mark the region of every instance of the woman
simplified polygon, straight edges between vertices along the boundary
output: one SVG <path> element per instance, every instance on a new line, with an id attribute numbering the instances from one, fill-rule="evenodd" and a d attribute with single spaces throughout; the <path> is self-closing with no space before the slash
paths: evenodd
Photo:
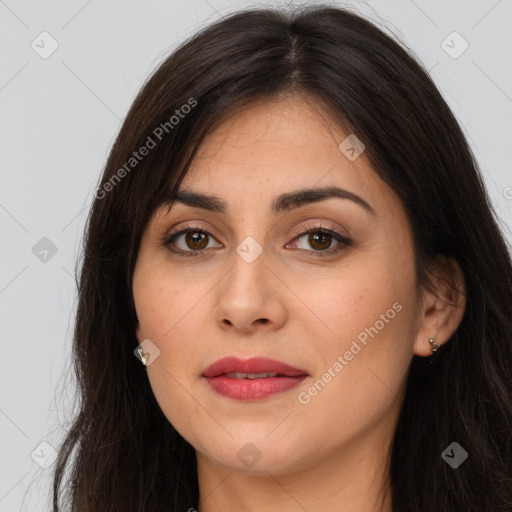
<path id="1" fill-rule="evenodd" d="M 235 13 L 201 31 L 170 55 L 149 79 L 133 103 L 110 154 L 88 220 L 73 349 L 81 396 L 80 411 L 60 451 L 54 482 L 54 510 L 58 511 L 66 466 L 71 463 L 69 502 L 74 512 L 194 510 L 369 511 L 512 511 L 512 264 L 476 164 L 458 124 L 427 73 L 408 52 L 362 17 L 334 7 L 308 7 L 291 14 L 269 9 Z"/>

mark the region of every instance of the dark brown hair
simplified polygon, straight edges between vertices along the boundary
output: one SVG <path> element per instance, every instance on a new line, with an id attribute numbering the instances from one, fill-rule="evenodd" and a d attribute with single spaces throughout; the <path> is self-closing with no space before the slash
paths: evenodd
<path id="1" fill-rule="evenodd" d="M 392 446 L 389 469 L 394 512 L 499 512 L 512 510 L 512 263 L 475 161 L 456 119 L 426 72 L 411 52 L 355 13 L 329 6 L 308 6 L 291 12 L 274 9 L 257 9 L 237 12 L 203 29 L 175 50 L 148 79 L 129 111 L 111 151 L 87 223 L 83 258 L 78 279 L 78 304 L 73 343 L 74 368 L 79 390 L 79 410 L 60 449 L 53 482 L 53 508 L 58 512 L 62 497 L 73 512 L 102 512 L 183 511 L 198 505 L 197 464 L 193 447 L 179 435 L 160 410 L 140 361 L 134 355 L 136 318 L 131 287 L 133 271 L 142 234 L 152 213 L 175 193 L 204 137 L 228 116 L 253 103 L 292 93 L 316 99 L 342 127 L 348 127 L 366 146 L 365 154 L 378 174 L 399 195 L 412 225 L 419 282 L 428 287 L 428 264 L 438 255 L 453 256 L 463 271 L 467 292 L 467 310 L 454 336 L 431 358 L 414 356 L 409 369 L 406 392 Z M 453 470 L 440 455 L 455 440 L 470 454 L 459 468 Z M 134 151 L 149 144 L 150 138 L 155 144 L 143 158 L 132 161 Z"/>

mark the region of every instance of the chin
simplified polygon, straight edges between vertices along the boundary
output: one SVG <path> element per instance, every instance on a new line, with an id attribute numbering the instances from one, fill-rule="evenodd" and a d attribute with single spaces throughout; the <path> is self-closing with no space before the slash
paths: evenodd
<path id="1" fill-rule="evenodd" d="M 296 447 L 304 444 L 288 438 L 289 444 L 283 444 L 282 440 L 271 439 L 266 435 L 273 429 L 269 428 L 263 433 L 243 436 L 239 435 L 224 441 L 224 445 L 208 446 L 198 450 L 209 459 L 234 471 L 249 472 L 253 474 L 275 475 L 288 472 L 299 467 L 301 459 Z"/>

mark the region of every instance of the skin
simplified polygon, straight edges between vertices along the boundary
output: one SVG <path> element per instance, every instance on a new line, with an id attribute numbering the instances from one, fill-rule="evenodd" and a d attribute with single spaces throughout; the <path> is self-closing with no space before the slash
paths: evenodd
<path id="1" fill-rule="evenodd" d="M 413 355 L 431 356 L 428 339 L 434 336 L 440 345 L 448 340 L 461 321 L 465 305 L 463 297 L 437 278 L 434 293 L 420 288 L 416 279 L 410 225 L 400 200 L 372 168 L 364 153 L 351 162 L 337 147 L 348 136 L 309 98 L 285 95 L 232 116 L 207 137 L 180 188 L 218 196 L 229 204 L 226 215 L 178 204 L 156 210 L 143 235 L 133 278 L 133 293 L 139 323 L 136 332 L 139 343 L 148 338 L 161 352 L 147 368 L 150 385 L 165 416 L 196 450 L 200 491 L 199 512 L 224 510 L 259 511 L 337 511 L 362 512 L 391 509 L 386 478 L 389 449 L 403 397 L 408 368 Z M 201 374 L 212 363 L 230 354 L 243 359 L 255 356 L 270 357 L 308 371 L 309 377 L 297 388 L 259 401 L 243 402 L 221 396 L 211 389 Z M 349 199 L 330 198 L 275 215 L 270 208 L 273 197 L 296 189 L 335 185 L 361 196 L 372 208 L 373 214 Z M 402 307 L 365 345 L 344 365 L 308 403 L 300 403 L 297 395 L 306 393 L 351 347 L 354 340 L 397 303 Z M 174 241 L 174 250 L 203 252 L 198 256 L 180 257 L 159 242 L 170 232 L 185 229 L 186 222 L 209 233 L 206 241 L 194 243 L 183 235 Z M 299 226 L 315 228 L 320 223 L 353 241 L 345 248 L 334 237 L 319 241 L 297 234 Z M 253 237 L 264 251 L 250 264 L 235 251 L 247 236 Z M 440 260 L 431 269 L 438 277 L 450 263 L 456 286 L 462 291 L 464 284 L 459 267 L 451 262 Z M 236 455 L 249 441 L 260 458 L 251 468 Z M 342 246 L 340 253 L 322 257 L 318 253 Z"/>

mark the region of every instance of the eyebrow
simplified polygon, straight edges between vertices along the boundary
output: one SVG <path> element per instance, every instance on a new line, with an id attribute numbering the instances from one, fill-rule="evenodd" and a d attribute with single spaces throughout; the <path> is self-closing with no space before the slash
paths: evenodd
<path id="1" fill-rule="evenodd" d="M 361 206 L 367 211 L 375 215 L 375 210 L 363 199 L 354 193 L 338 187 L 333 186 L 308 189 L 301 189 L 277 196 L 272 202 L 272 211 L 276 214 L 289 211 L 313 203 L 333 198 L 350 200 Z M 224 200 L 217 196 L 213 195 L 209 195 L 188 190 L 178 190 L 175 195 L 165 200 L 165 204 L 170 204 L 175 202 L 217 213 L 226 213 L 228 209 L 228 205 Z"/>

